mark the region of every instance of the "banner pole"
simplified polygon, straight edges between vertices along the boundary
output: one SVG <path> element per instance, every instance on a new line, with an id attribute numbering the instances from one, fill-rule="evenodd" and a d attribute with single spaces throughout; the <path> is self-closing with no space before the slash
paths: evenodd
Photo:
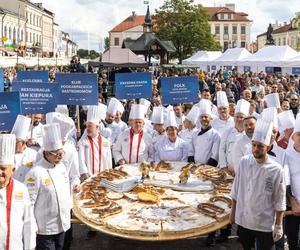
<path id="1" fill-rule="evenodd" d="M 77 137 L 80 137 L 81 135 L 80 122 L 80 118 L 79 105 L 76 105 L 76 110 L 77 124 Z"/>

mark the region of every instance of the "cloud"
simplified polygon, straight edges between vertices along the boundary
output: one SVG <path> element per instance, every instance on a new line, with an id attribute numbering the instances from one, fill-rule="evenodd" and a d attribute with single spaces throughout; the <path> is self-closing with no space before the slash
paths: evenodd
<path id="1" fill-rule="evenodd" d="M 104 39 L 112 28 L 130 15 L 134 11 L 140 15 L 146 14 L 146 6 L 143 4 L 143 0 L 114 0 L 116 1 L 107 0 L 43 0 L 43 5 L 51 11 L 55 12 L 55 20 L 60 25 L 61 29 L 69 33 L 79 45 L 80 48 L 88 48 L 88 33 L 90 40 L 89 47 L 98 51 L 100 45 L 104 43 Z M 195 3 L 200 3 L 204 6 L 223 6 L 227 3 L 235 3 L 237 11 L 241 11 L 249 14 L 249 19 L 253 20 L 251 31 L 251 40 L 255 41 L 257 35 L 266 31 L 269 23 L 274 23 L 276 19 L 280 22 L 287 22 L 295 16 L 295 10 L 299 9 L 298 4 L 298 0 L 274 0 L 270 1 L 254 0 L 195 0 Z M 152 14 L 158 8 L 163 4 L 164 0 L 150 0 L 150 10 Z M 33 0 L 37 2 L 38 0 Z"/>

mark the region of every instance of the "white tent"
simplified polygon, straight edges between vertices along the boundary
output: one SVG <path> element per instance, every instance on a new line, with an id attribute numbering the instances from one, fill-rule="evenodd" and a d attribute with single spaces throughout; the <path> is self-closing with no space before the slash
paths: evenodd
<path id="1" fill-rule="evenodd" d="M 0 68 L 3 68 L 14 67 L 16 63 L 16 60 L 14 58 L 4 57 L 0 57 Z"/>
<path id="2" fill-rule="evenodd" d="M 285 68 L 286 67 L 300 67 L 300 54 L 299 52 L 297 56 L 292 58 L 286 62 Z"/>
<path id="3" fill-rule="evenodd" d="M 230 48 L 232 49 L 227 49 L 222 55 L 214 60 L 209 64 L 212 64 L 222 66 L 238 66 L 236 63 L 236 62 L 244 59 L 245 58 L 250 56 L 251 55 L 247 49 L 243 48 Z"/>
<path id="4" fill-rule="evenodd" d="M 210 61 L 214 60 L 222 55 L 222 52 L 218 51 L 199 51 L 189 58 L 186 59 L 182 61 L 182 64 L 188 65 L 201 66 L 205 65 L 206 66 Z"/>
<path id="5" fill-rule="evenodd" d="M 299 54 L 289 46 L 265 46 L 255 53 L 248 57 L 238 61 L 238 65 L 243 66 L 250 66 L 254 68 L 269 67 L 287 67 L 287 63 L 293 58 L 294 58 Z"/>

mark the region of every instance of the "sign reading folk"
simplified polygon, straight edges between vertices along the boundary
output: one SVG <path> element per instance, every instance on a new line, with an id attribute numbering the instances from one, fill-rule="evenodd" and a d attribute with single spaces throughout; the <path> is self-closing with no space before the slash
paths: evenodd
<path id="1" fill-rule="evenodd" d="M 115 78 L 116 94 L 116 98 L 120 99 L 124 99 L 128 100 L 144 98 L 151 98 L 152 96 L 152 76 L 151 72 L 140 72 L 136 73 L 120 73 L 116 74 Z"/>
<path id="2" fill-rule="evenodd" d="M 44 114 L 55 111 L 57 103 L 57 99 L 59 96 L 59 88 L 58 84 L 48 83 L 49 84 L 41 83 L 37 83 L 17 82 L 13 84 L 13 91 L 20 91 L 21 108 L 22 106 L 21 113 L 24 114 Z"/>
<path id="3" fill-rule="evenodd" d="M 41 71 L 18 71 L 17 76 L 17 82 L 38 83 L 47 83 L 49 82 L 48 75 L 48 71 L 44 71 L 40 70 Z"/>
<path id="4" fill-rule="evenodd" d="M 197 77 L 192 76 L 190 77 L 173 77 L 161 78 L 161 90 L 162 100 L 163 104 L 169 104 L 184 103 L 195 102 L 199 101 L 198 94 L 199 88 L 198 81 Z"/>
<path id="5" fill-rule="evenodd" d="M 3 93 L 0 93 L 0 131 L 10 131 L 12 128 L 16 119 L 17 115 L 20 114 L 20 109 L 21 111 L 20 104 L 20 100 L 19 93 L 17 92 L 7 92 Z"/>
<path id="6" fill-rule="evenodd" d="M 62 73 L 58 73 L 56 76 L 56 82 L 58 82 L 60 91 L 60 99 L 58 100 L 58 104 L 65 105 L 98 105 L 98 81 L 97 74 L 83 73 L 72 73 L 66 74 Z"/>

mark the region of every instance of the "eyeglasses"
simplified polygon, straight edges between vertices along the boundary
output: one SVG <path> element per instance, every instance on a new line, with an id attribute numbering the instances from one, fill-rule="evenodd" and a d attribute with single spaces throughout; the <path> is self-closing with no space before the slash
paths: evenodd
<path id="1" fill-rule="evenodd" d="M 299 99 L 291 99 L 291 101 L 297 101 Z"/>
<path id="2" fill-rule="evenodd" d="M 51 155 L 57 158 L 59 157 L 63 157 L 65 153 L 64 151 L 62 152 L 57 153 L 49 151 L 48 151 Z"/>

